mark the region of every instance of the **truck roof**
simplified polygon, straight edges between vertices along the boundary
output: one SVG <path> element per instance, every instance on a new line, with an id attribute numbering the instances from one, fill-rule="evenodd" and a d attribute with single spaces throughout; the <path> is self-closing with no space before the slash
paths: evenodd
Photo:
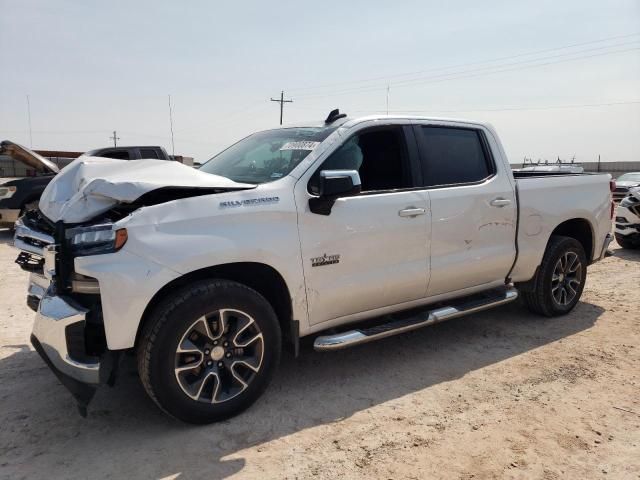
<path id="1" fill-rule="evenodd" d="M 371 121 L 390 120 L 415 120 L 441 122 L 467 124 L 471 124 L 481 126 L 492 129 L 492 125 L 487 122 L 482 122 L 475 120 L 456 118 L 451 118 L 431 116 L 409 115 L 400 115 L 373 114 L 364 116 L 352 117 L 346 116 L 329 123 L 325 121 L 313 121 L 284 125 L 281 128 L 328 127 L 351 127 L 363 122 Z"/>

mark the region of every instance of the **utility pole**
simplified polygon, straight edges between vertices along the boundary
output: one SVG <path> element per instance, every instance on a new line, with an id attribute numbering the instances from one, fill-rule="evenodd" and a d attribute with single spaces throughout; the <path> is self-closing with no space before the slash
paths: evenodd
<path id="1" fill-rule="evenodd" d="M 30 100 L 29 95 L 26 95 L 27 106 L 28 120 L 29 134 L 30 144 L 30 148 L 33 148 L 32 135 L 31 110 L 30 112 Z"/>
<path id="2" fill-rule="evenodd" d="M 114 144 L 114 147 L 117 147 L 117 140 L 121 139 L 119 138 L 121 137 L 117 137 L 116 132 L 114 129 L 113 134 L 111 137 L 108 137 L 113 140 Z"/>
<path id="3" fill-rule="evenodd" d="M 390 82 L 388 82 L 386 92 L 386 114 L 389 115 L 389 102 L 390 86 Z"/>
<path id="4" fill-rule="evenodd" d="M 170 125 L 171 137 L 172 151 L 172 155 L 175 156 L 174 134 L 173 130 L 172 109 L 171 99 L 171 95 L 168 95 L 169 105 L 169 115 Z"/>
<path id="5" fill-rule="evenodd" d="M 280 103 L 280 125 L 282 125 L 283 121 L 283 111 L 284 103 L 293 103 L 293 100 L 285 100 L 284 97 L 284 91 L 281 91 L 281 94 L 280 99 L 277 99 L 271 98 L 271 101 Z"/>

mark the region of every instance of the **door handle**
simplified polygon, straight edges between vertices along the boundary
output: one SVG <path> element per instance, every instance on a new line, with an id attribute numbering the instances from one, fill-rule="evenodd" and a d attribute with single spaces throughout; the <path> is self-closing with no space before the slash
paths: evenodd
<path id="1" fill-rule="evenodd" d="M 496 207 L 503 207 L 511 204 L 511 200 L 502 197 L 498 197 L 490 201 L 490 205 Z"/>
<path id="2" fill-rule="evenodd" d="M 422 208 L 410 207 L 407 208 L 399 211 L 398 214 L 401 217 L 415 217 L 419 215 L 423 215 L 426 213 L 426 209 Z"/>

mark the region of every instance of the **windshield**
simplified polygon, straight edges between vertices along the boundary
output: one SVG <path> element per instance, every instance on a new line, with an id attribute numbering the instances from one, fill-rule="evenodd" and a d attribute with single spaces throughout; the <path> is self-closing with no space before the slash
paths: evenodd
<path id="1" fill-rule="evenodd" d="M 215 156 L 200 167 L 201 171 L 226 177 L 237 182 L 257 184 L 273 181 L 285 176 L 294 168 L 316 147 L 334 131 L 337 127 L 309 127 L 307 128 L 288 128 L 265 131 L 253 134 L 238 142 Z"/>
<path id="2" fill-rule="evenodd" d="M 635 181 L 640 182 L 640 173 L 626 173 L 628 174 L 624 174 L 619 177 L 618 177 L 617 181 Z"/>

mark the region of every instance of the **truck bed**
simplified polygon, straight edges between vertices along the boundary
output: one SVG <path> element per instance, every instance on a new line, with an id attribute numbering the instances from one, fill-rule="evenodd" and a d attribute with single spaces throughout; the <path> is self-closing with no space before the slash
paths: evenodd
<path id="1" fill-rule="evenodd" d="M 589 223 L 592 232 L 591 249 L 586 254 L 590 261 L 598 258 L 601 253 L 604 240 L 611 227 L 610 214 L 611 202 L 609 182 L 612 176 L 605 173 L 524 172 L 513 172 L 516 184 L 516 192 L 518 200 L 517 259 L 511 275 L 514 282 L 526 281 L 532 278 L 543 256 L 549 236 L 557 225 L 571 219 L 584 219 Z"/>

